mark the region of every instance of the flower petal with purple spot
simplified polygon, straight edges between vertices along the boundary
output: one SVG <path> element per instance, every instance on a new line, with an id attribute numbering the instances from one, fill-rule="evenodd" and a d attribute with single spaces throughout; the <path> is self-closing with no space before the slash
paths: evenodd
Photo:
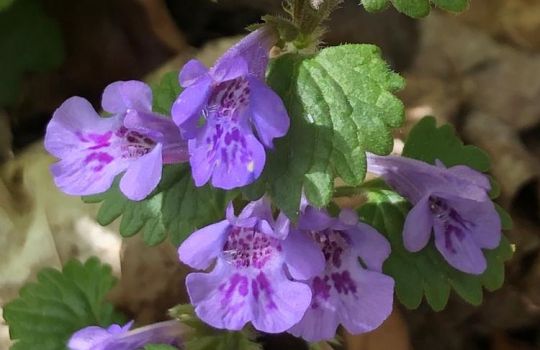
<path id="1" fill-rule="evenodd" d="M 151 193 L 160 181 L 162 165 L 187 161 L 188 157 L 187 143 L 181 136 L 180 131 L 171 120 L 150 112 L 152 95 L 150 88 L 145 83 L 134 81 L 112 83 L 106 88 L 103 97 L 103 106 L 115 114 L 106 118 L 100 117 L 87 100 L 77 97 L 73 97 L 65 101 L 55 112 L 52 119 L 48 125 L 45 137 L 45 148 L 52 154 L 60 159 L 58 163 L 52 165 L 51 169 L 56 185 L 65 192 L 72 195 L 91 195 L 106 191 L 112 184 L 117 175 L 126 172 L 120 182 L 121 191 L 131 200 L 141 200 Z"/>
<path id="2" fill-rule="evenodd" d="M 393 279 L 381 273 L 382 263 L 390 253 L 389 243 L 374 229 L 362 223 L 352 224 L 350 212 L 343 216 L 348 219 L 344 221 L 338 219 L 330 220 L 327 212 L 317 211 L 313 207 L 310 216 L 320 215 L 318 222 L 327 222 L 328 226 L 315 231 L 309 229 L 304 231 L 318 244 L 324 255 L 326 264 L 323 272 L 312 278 L 308 281 L 313 293 L 313 298 L 311 304 L 301 321 L 288 331 L 292 334 L 313 342 L 335 338 L 337 328 L 341 323 L 351 334 L 358 334 L 367 332 L 379 327 L 392 311 L 394 283 Z M 365 265 L 360 265 L 359 258 Z M 298 227 L 302 231 L 302 224 Z"/>
<path id="3" fill-rule="evenodd" d="M 204 133 L 199 134 L 198 138 L 189 142 L 189 148 L 191 156 L 192 173 L 196 186 L 203 186 L 211 177 L 213 186 L 225 189 L 230 189 L 243 186 L 256 180 L 262 172 L 266 157 L 263 146 L 250 132 L 242 129 L 239 123 L 209 123 L 204 128 Z"/>
<path id="4" fill-rule="evenodd" d="M 190 160 L 193 177 L 197 186 L 202 186 L 211 180 L 213 187 L 228 189 L 245 186 L 255 181 L 261 175 L 266 159 L 264 147 L 272 148 L 274 138 L 284 136 L 289 128 L 289 119 L 283 103 L 276 93 L 264 84 L 264 78 L 268 61 L 269 50 L 278 38 L 272 28 L 264 27 L 253 32 L 231 48 L 208 70 L 198 61 L 189 61 L 180 72 L 180 82 L 185 88 L 174 103 L 172 111 L 174 121 L 180 128 L 184 137 L 189 138 Z"/>
<path id="5" fill-rule="evenodd" d="M 403 236 L 406 249 L 415 252 L 421 250 L 428 244 L 433 228 L 435 237 L 435 246 L 450 265 L 461 271 L 472 274 L 482 274 L 488 266 L 482 249 L 494 249 L 499 245 L 501 237 L 501 223 L 500 218 L 488 194 L 491 187 L 488 178 L 479 172 L 462 165 L 447 168 L 439 160 L 435 166 L 417 160 L 401 157 L 368 155 L 368 170 L 381 176 L 393 189 L 406 198 L 414 205 L 405 222 Z"/>
<path id="6" fill-rule="evenodd" d="M 457 269 L 470 274 L 482 274 L 488 266 L 481 248 L 487 248 L 492 249 L 498 246 L 501 238 L 501 226 L 499 217 L 491 201 L 479 202 L 446 194 L 435 193 L 430 196 L 430 208 L 434 216 L 435 245 L 450 265 Z"/>
<path id="7" fill-rule="evenodd" d="M 214 259 L 217 263 L 210 273 L 191 273 L 186 280 L 187 289 L 198 316 L 213 327 L 234 330 L 240 330 L 250 321 L 257 330 L 270 333 L 278 333 L 287 330 L 300 320 L 309 305 L 312 294 L 308 286 L 289 277 L 288 271 L 296 269 L 299 276 L 309 278 L 320 271 L 298 263 L 283 252 L 296 248 L 303 248 L 296 253 L 310 260 L 313 265 L 323 267 L 322 256 L 318 256 L 316 246 L 313 241 L 305 240 L 305 246 L 301 246 L 281 233 L 268 234 L 267 229 L 276 229 L 278 222 L 281 229 L 284 225 L 281 219 L 275 221 L 271 215 L 270 201 L 264 198 L 248 205 L 239 216 L 235 217 L 229 212 L 225 221 L 204 228 L 192 234 L 178 249 L 180 260 L 198 269 L 208 267 Z M 302 255 L 302 251 L 316 251 L 313 255 L 308 254 Z M 209 237 L 205 242 L 204 237 Z"/>

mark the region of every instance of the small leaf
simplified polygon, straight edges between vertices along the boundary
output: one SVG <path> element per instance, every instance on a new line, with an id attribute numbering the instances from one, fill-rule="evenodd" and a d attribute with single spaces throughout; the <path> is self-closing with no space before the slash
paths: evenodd
<path id="1" fill-rule="evenodd" d="M 461 12 L 468 8 L 469 0 L 365 0 L 361 0 L 362 4 L 368 12 L 375 12 L 383 10 L 388 6 L 389 2 L 391 2 L 397 10 L 411 17 L 416 18 L 425 17 L 430 13 L 431 7 L 430 1 L 433 5 L 445 10 L 453 12 Z"/>
<path id="2" fill-rule="evenodd" d="M 271 64 L 267 80 L 269 84 L 283 99 L 291 119 L 291 126 L 288 135 L 276 141 L 276 150 L 269 153 L 264 173 L 256 184 L 249 187 L 245 193 L 261 193 L 266 188 L 279 208 L 292 218 L 297 216 L 302 190 L 312 204 L 321 207 L 327 205 L 332 197 L 334 177 L 339 176 L 349 185 L 359 185 L 363 180 L 366 172 L 365 151 L 381 154 L 390 153 L 392 145 L 391 129 L 401 125 L 404 115 L 403 103 L 391 93 L 403 87 L 403 78 L 390 71 L 380 55 L 380 50 L 374 45 L 343 45 L 324 49 L 318 55 L 307 57 L 294 54 L 283 55 Z"/>
<path id="3" fill-rule="evenodd" d="M 337 339 L 332 339 L 334 340 L 327 341 L 323 341 L 315 343 L 309 343 L 308 346 L 309 350 L 333 350 L 337 348 L 343 348 L 342 343 L 341 341 Z"/>
<path id="4" fill-rule="evenodd" d="M 43 350 L 65 350 L 67 341 L 74 332 L 86 326 L 95 325 L 106 327 L 113 323 L 123 323 L 123 317 L 115 312 L 112 304 L 106 302 L 105 297 L 117 280 L 112 276 L 110 267 L 102 264 L 95 258 L 91 258 L 83 264 L 74 260 L 67 263 L 61 271 L 49 268 L 40 271 L 37 276 L 37 282 L 28 284 L 20 290 L 19 297 L 6 305 L 4 309 L 4 318 L 9 326 L 10 336 L 15 342 L 11 349 L 18 350 L 38 349 Z"/>
<path id="5" fill-rule="evenodd" d="M 179 84 L 178 75 L 178 71 L 172 71 L 163 75 L 159 83 L 152 85 L 153 97 L 153 111 L 161 114 L 167 116 L 171 116 L 171 108 L 173 103 L 180 93 L 182 89 Z"/>
<path id="6" fill-rule="evenodd" d="M 430 0 L 434 3 L 433 4 L 440 8 L 448 11 L 457 12 L 461 12 L 467 9 L 469 5 L 469 0 Z"/>
<path id="7" fill-rule="evenodd" d="M 387 8 L 389 4 L 389 0 L 361 0 L 362 4 L 366 10 L 366 11 L 371 12 L 378 12 L 383 10 Z"/>
<path id="8" fill-rule="evenodd" d="M 490 181 L 491 189 L 489 193 L 490 198 L 494 199 L 499 197 L 501 193 L 501 189 L 500 186 L 497 181 L 495 181 L 490 175 Z"/>
<path id="9" fill-rule="evenodd" d="M 0 0 L 0 11 L 4 10 L 10 7 L 15 0 Z"/>
<path id="10" fill-rule="evenodd" d="M 424 17 L 428 15 L 430 11 L 431 7 L 429 1 L 430 0 L 391 0 L 395 8 L 399 11 L 411 17 L 416 18 Z"/>
<path id="11" fill-rule="evenodd" d="M 431 117 L 425 117 L 416 124 L 409 134 L 402 153 L 403 156 L 424 161 L 433 165 L 437 159 L 443 162 L 445 166 L 450 167 L 456 165 L 466 165 L 481 172 L 487 171 L 490 167 L 490 163 L 488 155 L 478 147 L 470 145 L 464 145 L 462 141 L 455 135 L 455 130 L 451 125 L 447 124 L 437 127 L 435 118 Z"/>
<path id="12" fill-rule="evenodd" d="M 504 210 L 501 206 L 496 203 L 493 204 L 495 204 L 495 208 L 501 218 L 501 225 L 503 230 L 511 230 L 513 227 L 513 221 L 509 213 Z"/>
<path id="13" fill-rule="evenodd" d="M 149 344 L 144 347 L 144 350 L 178 350 L 177 348 L 169 345 L 163 344 Z"/>
<path id="14" fill-rule="evenodd" d="M 235 332 L 212 328 L 197 318 L 192 305 L 186 304 L 182 304 L 176 306 L 169 311 L 170 315 L 191 328 L 192 330 L 188 339 L 184 343 L 184 350 L 228 350 L 232 349 L 239 350 L 261 350 L 261 346 L 253 341 L 254 335 L 248 328 Z"/>
<path id="15" fill-rule="evenodd" d="M 146 199 L 139 201 L 130 201 L 120 191 L 116 182 L 111 189 L 103 194 L 83 198 L 85 202 L 93 203 L 103 202 L 97 216 L 97 221 L 102 225 L 107 225 L 122 215 L 120 226 L 120 234 L 125 237 L 130 237 L 143 230 L 143 239 L 149 245 L 159 244 L 169 236 L 174 245 L 178 245 L 191 233 L 201 227 L 222 219 L 224 215 L 226 204 L 236 196 L 236 192 L 232 191 L 227 192 L 212 188 L 208 185 L 203 187 L 195 187 L 191 175 L 189 166 L 185 164 L 178 164 L 174 165 L 166 165 L 163 170 L 162 180 L 155 191 Z"/>

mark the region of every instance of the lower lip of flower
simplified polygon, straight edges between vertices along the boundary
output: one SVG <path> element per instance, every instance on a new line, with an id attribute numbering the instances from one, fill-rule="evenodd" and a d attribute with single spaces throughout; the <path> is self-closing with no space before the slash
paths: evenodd
<path id="1" fill-rule="evenodd" d="M 464 239 L 468 231 L 470 231 L 475 225 L 474 223 L 462 217 L 455 209 L 450 207 L 443 199 L 432 196 L 429 199 L 429 204 L 430 210 L 435 217 L 436 220 L 443 226 L 445 238 L 445 247 L 449 252 L 458 253 L 452 241 L 452 236 L 461 241 Z"/>
<path id="2" fill-rule="evenodd" d="M 326 262 L 326 268 L 323 275 L 315 277 L 312 282 L 312 286 L 314 297 L 311 307 L 315 309 L 321 306 L 320 304 L 330 298 L 330 292 L 333 288 L 339 294 L 349 295 L 348 294 L 356 295 L 358 291 L 358 286 L 351 276 L 350 271 L 345 268 L 343 262 L 344 255 L 349 246 L 347 233 L 341 231 L 327 230 L 322 233 L 314 233 L 314 237 L 317 243 L 321 246 Z"/>

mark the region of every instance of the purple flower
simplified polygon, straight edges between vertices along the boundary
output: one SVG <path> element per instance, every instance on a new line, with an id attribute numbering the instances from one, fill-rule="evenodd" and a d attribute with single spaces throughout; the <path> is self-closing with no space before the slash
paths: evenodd
<path id="1" fill-rule="evenodd" d="M 282 213 L 274 220 L 269 202 L 263 198 L 247 205 L 238 217 L 234 216 L 232 204 L 228 207 L 226 220 L 210 225 L 195 232 L 181 245 L 178 251 L 181 261 L 196 269 L 207 269 L 215 260 L 215 266 L 210 273 L 192 273 L 186 278 L 187 289 L 198 316 L 211 326 L 222 329 L 239 330 L 250 321 L 256 329 L 269 333 L 278 333 L 287 330 L 301 319 L 310 303 L 312 294 L 307 284 L 293 280 L 306 280 L 323 270 L 324 260 L 321 252 L 313 241 L 303 234 L 289 234 L 289 221 Z"/>
<path id="2" fill-rule="evenodd" d="M 299 336 L 309 341 L 319 341 L 335 337 L 337 328 L 340 323 L 352 334 L 368 332 L 378 327 L 392 312 L 394 283 L 393 279 L 381 273 L 383 261 L 390 255 L 390 246 L 386 239 L 370 226 L 359 222 L 357 216 L 352 210 L 344 209 L 338 218 L 332 218 L 326 212 L 307 206 L 299 219 L 298 229 L 312 238 L 318 244 L 324 255 L 326 263 L 324 271 L 308 281 L 313 293 L 313 298 L 310 306 L 301 321 L 288 331 L 294 335 Z"/>
<path id="3" fill-rule="evenodd" d="M 403 238 L 406 249 L 413 252 L 419 251 L 427 245 L 433 228 L 435 239 L 435 246 L 450 265 L 457 269 L 470 274 L 482 274 L 488 265 L 481 249 L 492 249 L 498 247 L 501 237 L 501 227 L 500 218 L 488 194 L 491 186 L 487 177 L 471 168 L 462 165 L 446 168 L 439 160 L 436 166 L 405 157 L 368 155 L 368 171 L 381 175 L 386 182 L 400 194 L 408 199 L 414 206 L 407 217 L 404 226 Z"/>
<path id="4" fill-rule="evenodd" d="M 174 104 L 172 110 L 173 119 L 178 124 L 186 138 L 190 139 L 189 143 L 190 161 L 196 186 L 201 186 L 211 180 L 213 186 L 225 189 L 230 189 L 246 185 L 259 178 L 264 166 L 266 157 L 264 147 L 273 148 L 272 139 L 285 135 L 289 127 L 289 119 L 285 108 L 279 96 L 266 85 L 264 81 L 266 68 L 268 63 L 268 52 L 277 39 L 271 28 L 262 28 L 251 33 L 225 53 L 210 70 L 197 60 L 191 60 L 183 68 L 179 77 L 181 85 L 185 88 Z"/>
<path id="5" fill-rule="evenodd" d="M 162 165 L 172 163 L 188 161 L 187 142 L 182 138 L 179 130 L 172 120 L 152 113 L 152 91 L 146 84 L 138 81 L 113 82 L 104 91 L 101 104 L 104 110 L 114 115 L 102 119 L 87 100 L 79 97 L 72 97 L 65 101 L 55 112 L 52 119 L 48 125 L 45 137 L 45 149 L 61 160 L 51 167 L 56 185 L 66 193 L 73 195 L 89 195 L 104 192 L 111 186 L 116 176 L 125 171 L 120 183 L 120 189 L 130 200 L 142 200 L 155 189 L 161 178 Z"/>
<path id="6" fill-rule="evenodd" d="M 115 339 L 115 338 L 128 332 L 133 324 L 133 320 L 122 327 L 121 325 L 114 324 L 106 328 L 95 326 L 88 326 L 74 333 L 68 341 L 68 346 L 69 350 L 102 350 L 105 348 L 106 344 Z"/>
<path id="7" fill-rule="evenodd" d="M 133 323 L 133 320 L 122 327 L 116 324 L 114 324 L 107 328 L 103 328 L 96 326 L 92 326 L 86 327 L 74 333 L 68 341 L 68 350 L 137 350 L 148 344 L 167 344 L 179 346 L 181 342 L 181 336 L 185 331 L 183 326 L 177 321 L 167 321 L 154 324 L 129 331 Z"/>

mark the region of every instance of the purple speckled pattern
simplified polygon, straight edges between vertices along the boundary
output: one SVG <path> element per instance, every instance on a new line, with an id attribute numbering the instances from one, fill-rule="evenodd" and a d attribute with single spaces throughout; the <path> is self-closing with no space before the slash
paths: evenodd
<path id="1" fill-rule="evenodd" d="M 172 120 L 151 112 L 152 93 L 147 85 L 138 81 L 123 81 L 110 84 L 104 91 L 102 101 L 103 109 L 113 115 L 105 118 L 100 117 L 88 101 L 79 97 L 73 97 L 65 101 L 55 112 L 52 119 L 48 125 L 45 137 L 45 149 L 60 160 L 51 167 L 55 183 L 67 194 L 76 195 L 91 195 L 106 191 L 112 184 L 116 176 L 125 172 L 120 181 L 120 189 L 130 200 L 141 200 L 150 194 L 160 181 L 163 164 L 185 162 L 189 158 L 187 141 L 182 138 L 180 131 Z"/>
<path id="2" fill-rule="evenodd" d="M 447 168 L 439 160 L 435 166 L 413 159 L 394 156 L 378 156 L 369 154 L 368 159 L 368 171 L 379 175 L 397 192 L 409 200 L 414 206 L 406 218 L 403 235 L 405 247 L 410 251 L 415 252 L 421 250 L 428 244 L 433 229 L 435 238 L 435 246 L 449 264 L 460 271 L 472 274 L 481 274 L 487 269 L 487 262 L 481 249 L 494 249 L 499 245 L 501 237 L 501 225 L 500 218 L 488 194 L 491 187 L 488 178 L 484 175 L 468 167 L 460 165 Z"/>
<path id="3" fill-rule="evenodd" d="M 265 148 L 273 149 L 273 139 L 284 136 L 288 130 L 290 122 L 285 108 L 279 96 L 264 83 L 269 51 L 276 40 L 276 36 L 272 29 L 264 27 L 253 32 L 227 51 L 215 64 L 211 69 L 207 69 L 202 63 L 196 60 L 189 61 L 183 68 L 179 75 L 180 84 L 185 88 L 174 103 L 172 110 L 173 118 L 182 131 L 183 136 L 189 140 L 190 163 L 195 184 L 200 187 L 210 181 L 214 187 L 229 189 L 240 187 L 253 182 L 261 175 L 266 159 Z"/>
<path id="4" fill-rule="evenodd" d="M 186 330 L 178 321 L 172 320 L 153 324 L 132 330 L 133 321 L 128 323 L 124 327 L 114 324 L 106 328 L 95 326 L 86 327 L 74 333 L 69 340 L 67 345 L 69 350 L 138 350 L 148 344 L 168 344 L 180 348 L 182 341 L 182 337 Z"/>
<path id="5" fill-rule="evenodd" d="M 309 306 L 312 295 L 309 286 L 295 279 L 309 279 L 321 272 L 324 266 L 324 259 L 320 250 L 314 241 L 309 239 L 299 232 L 289 234 L 289 223 L 285 216 L 279 215 L 277 219 L 273 218 L 269 201 L 264 197 L 247 205 L 239 216 L 235 216 L 231 204 L 227 211 L 227 219 L 194 232 L 178 249 L 179 259 L 193 268 L 204 270 L 213 265 L 213 269 L 207 273 L 192 273 L 186 278 L 187 289 L 197 314 L 203 321 L 216 328 L 234 330 L 240 330 L 250 321 L 257 330 L 269 333 L 279 333 L 287 330 L 300 320 Z"/>
<path id="6" fill-rule="evenodd" d="M 390 253 L 390 245 L 382 235 L 368 225 L 359 222 L 354 212 L 344 209 L 339 218 L 332 218 L 324 211 L 307 206 L 299 218 L 298 230 L 308 235 L 318 245 L 324 256 L 325 266 L 323 271 L 307 281 L 312 289 L 313 297 L 310 306 L 301 321 L 288 331 L 292 334 L 314 342 L 333 338 L 340 323 L 352 334 L 365 333 L 377 328 L 390 314 L 392 310 L 394 283 L 393 279 L 381 272 L 383 263 Z"/>

